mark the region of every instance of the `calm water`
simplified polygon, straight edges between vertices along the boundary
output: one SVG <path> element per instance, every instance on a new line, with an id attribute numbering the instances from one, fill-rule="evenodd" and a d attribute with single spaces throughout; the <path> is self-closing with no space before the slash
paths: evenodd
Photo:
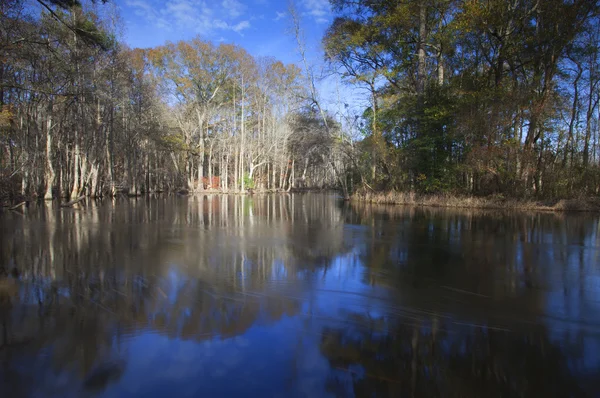
<path id="1" fill-rule="evenodd" d="M 111 201 L 70 209 L 32 205 L 23 214 L 0 212 L 2 235 L 0 250 L 0 344 L 0 396 L 209 397 L 234 396 L 281 397 L 387 396 L 392 397 L 600 396 L 600 225 L 597 215 L 527 214 L 392 207 L 352 206 L 325 195 L 178 197 Z"/>

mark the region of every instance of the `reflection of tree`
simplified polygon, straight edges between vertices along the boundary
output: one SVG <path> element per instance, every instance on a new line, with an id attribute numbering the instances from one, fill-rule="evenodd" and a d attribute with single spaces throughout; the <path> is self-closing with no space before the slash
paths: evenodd
<path id="1" fill-rule="evenodd" d="M 400 281 L 423 285 L 448 285 L 466 291 L 489 296 L 511 298 L 538 294 L 540 290 L 552 289 L 556 283 L 566 281 L 559 273 L 566 271 L 573 262 L 579 265 L 586 263 L 590 264 L 596 261 L 597 251 L 584 249 L 585 243 L 595 239 L 598 221 L 590 217 L 558 214 L 501 212 L 493 211 L 385 206 L 356 205 L 346 212 L 346 222 L 371 225 L 370 236 L 365 236 L 367 243 L 363 256 L 365 262 L 374 272 L 368 273 L 371 283 L 388 284 Z"/>
<path id="2" fill-rule="evenodd" d="M 448 391 L 457 391 L 456 395 L 511 395 L 538 388 L 541 393 L 564 392 L 575 382 L 570 372 L 584 374 L 588 330 L 569 321 L 586 321 L 578 311 L 595 314 L 596 308 L 585 278 L 600 271 L 589 267 L 598 252 L 587 250 L 585 243 L 597 240 L 597 222 L 591 218 L 409 208 L 341 205 L 333 197 L 306 195 L 175 197 L 89 204 L 77 210 L 30 206 L 25 217 L 9 214 L 2 221 L 2 228 L 14 232 L 0 241 L 0 266 L 5 270 L 0 279 L 14 289 L 4 300 L 0 294 L 0 385 L 10 390 L 7 396 L 55 394 L 75 389 L 101 391 L 120 377 L 125 369 L 129 337 L 147 331 L 190 342 L 243 335 L 251 326 L 301 314 L 301 304 L 307 304 L 306 331 L 325 324 L 320 349 L 333 367 L 330 387 L 340 395 L 352 390 L 358 395 L 444 395 Z M 552 306 L 564 307 L 556 317 L 564 329 L 558 338 L 547 314 L 556 315 Z M 336 278 L 356 278 L 348 291 L 337 291 Z M 337 303 L 328 308 L 327 294 L 335 294 Z M 58 386 L 56 380 L 69 380 L 68 385 Z M 539 378 L 553 379 L 543 387 Z M 9 271 L 17 268 L 19 281 Z M 374 313 L 356 312 L 357 306 Z M 577 305 L 566 305 L 577 297 Z M 568 357 L 570 369 L 563 366 Z"/>
<path id="3" fill-rule="evenodd" d="M 391 206 L 352 205 L 345 213 L 346 223 L 369 226 L 356 233 L 364 242 L 360 255 L 366 267 L 363 282 L 390 288 L 408 321 L 431 313 L 431 323 L 441 323 L 451 317 L 463 324 L 476 323 L 492 327 L 487 333 L 459 333 L 460 339 L 452 344 L 438 332 L 438 339 L 416 327 L 397 326 L 392 337 L 384 334 L 373 337 L 366 332 L 358 332 L 358 337 L 345 330 L 330 330 L 321 347 L 335 366 L 342 367 L 350 374 L 361 366 L 375 376 L 357 381 L 352 386 L 358 391 L 365 391 L 362 382 L 384 395 L 384 390 L 398 385 L 398 392 L 429 396 L 438 393 L 427 389 L 451 381 L 456 384 L 443 388 L 463 390 L 465 395 L 515 395 L 524 390 L 535 396 L 563 394 L 578 394 L 571 372 L 582 376 L 591 370 L 582 363 L 598 360 L 593 352 L 586 352 L 587 340 L 596 336 L 579 323 L 597 322 L 597 297 L 592 296 L 585 277 L 599 277 L 600 270 L 589 267 L 596 262 L 597 250 L 590 249 L 590 243 L 597 240 L 598 218 L 578 215 L 500 212 Z M 416 357 L 421 362 L 432 349 L 444 355 L 428 364 L 422 364 L 418 375 L 409 370 Z M 422 380 L 422 384 L 413 390 L 407 373 Z M 444 370 L 439 380 L 429 385 L 424 381 L 439 372 Z M 389 371 L 408 366 L 408 370 L 400 376 Z M 419 348 L 418 355 L 411 354 L 416 335 Z M 351 359 L 356 350 L 362 354 L 358 362 Z M 511 366 L 517 367 L 522 373 L 512 375 Z M 531 325 L 546 324 L 533 333 Z M 374 380 L 386 380 L 380 390 Z M 542 386 L 541 377 L 553 379 Z M 508 332 L 494 331 L 493 327 L 512 331 Z M 509 380 L 490 382 L 504 376 Z M 468 379 L 472 384 L 459 384 Z M 572 369 L 566 368 L 567 358 Z M 449 330 L 458 328 L 451 324 Z"/>
<path id="4" fill-rule="evenodd" d="M 328 384 L 330 389 L 337 394 L 362 396 L 465 396 L 586 396 L 567 367 L 567 359 L 560 349 L 550 342 L 545 331 L 541 330 L 526 336 L 478 328 L 451 329 L 452 325 L 441 324 L 437 331 L 414 324 L 397 323 L 385 333 L 364 326 L 368 320 L 363 320 L 360 328 L 326 329 L 321 340 L 321 351 L 334 370 Z"/>
<path id="5" fill-rule="evenodd" d="M 10 303 L 0 308 L 0 327 L 7 332 L 1 337 L 0 358 L 4 365 L 0 370 L 0 379 L 13 396 L 28 395 L 33 392 L 19 390 L 33 384 L 27 378 L 45 376 L 35 382 L 37 394 L 60 394 L 60 388 L 100 391 L 119 378 L 126 366 L 124 337 L 148 329 L 177 339 L 199 341 L 215 338 L 226 338 L 242 334 L 257 322 L 270 322 L 298 312 L 299 304 L 294 284 L 271 283 L 283 278 L 293 281 L 301 271 L 312 268 L 318 258 L 324 265 L 343 248 L 343 221 L 332 200 L 324 197 L 283 195 L 279 196 L 216 196 L 95 203 L 76 209 L 60 209 L 46 204 L 38 208 L 30 207 L 26 218 L 13 217 L 3 221 L 13 234 L 0 242 L 0 264 L 7 270 L 20 270 L 20 281 L 3 276 L 17 287 Z M 51 374 L 58 379 L 71 379 L 68 386 L 58 387 Z"/>
<path id="6" fill-rule="evenodd" d="M 200 341 L 217 337 L 226 338 L 242 334 L 259 319 L 275 320 L 286 314 L 291 315 L 297 311 L 298 305 L 294 300 L 276 295 L 251 295 L 238 293 L 226 286 L 210 286 L 196 280 L 184 281 L 187 276 L 181 275 L 176 280 L 185 282 L 171 284 L 160 278 L 148 278 L 141 282 L 130 281 L 126 284 L 107 278 L 100 284 L 82 280 L 78 285 L 51 285 L 34 294 L 44 298 L 42 302 L 13 302 L 9 316 L 2 318 L 3 326 L 10 331 L 6 344 L 6 348 L 0 355 L 18 354 L 18 357 L 33 360 L 44 352 L 51 354 L 52 363 L 48 363 L 56 373 L 67 373 L 77 377 L 86 386 L 92 386 L 97 390 L 103 382 L 108 383 L 117 379 L 123 368 L 120 342 L 124 335 L 143 330 L 153 330 L 178 339 Z M 2 370 L 5 379 L 16 385 L 22 383 L 22 378 L 8 377 L 12 373 L 22 371 L 24 377 L 31 370 L 9 367 Z M 31 286 L 24 284 L 19 294 L 23 297 L 34 295 Z"/>

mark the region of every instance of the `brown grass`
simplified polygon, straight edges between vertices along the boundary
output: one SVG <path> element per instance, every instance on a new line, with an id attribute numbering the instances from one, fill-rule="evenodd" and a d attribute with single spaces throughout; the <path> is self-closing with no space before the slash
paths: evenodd
<path id="1" fill-rule="evenodd" d="M 457 196 L 445 194 L 431 195 L 420 195 L 414 192 L 403 192 L 391 191 L 389 192 L 362 192 L 353 194 L 350 200 L 355 201 L 379 204 L 388 204 L 422 206 L 457 208 L 497 209 L 506 210 L 524 210 L 547 211 L 600 211 L 600 198 L 587 198 L 567 199 L 551 201 L 537 201 L 514 199 L 508 199 L 500 197 L 481 197 Z"/>

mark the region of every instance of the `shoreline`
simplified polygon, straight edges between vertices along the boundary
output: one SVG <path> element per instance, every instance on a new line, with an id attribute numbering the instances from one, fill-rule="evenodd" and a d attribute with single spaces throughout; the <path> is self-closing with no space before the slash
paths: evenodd
<path id="1" fill-rule="evenodd" d="M 393 192 L 369 193 L 356 193 L 351 196 L 350 201 L 384 205 L 397 205 L 452 208 L 462 208 L 500 210 L 510 210 L 556 212 L 600 212 L 600 198 L 593 197 L 542 201 L 500 198 L 496 197 L 477 197 L 446 195 L 420 195 L 413 192 Z"/>
<path id="2" fill-rule="evenodd" d="M 109 195 L 99 196 L 90 196 L 82 195 L 78 200 L 98 200 L 100 201 L 108 199 L 135 199 L 165 195 L 168 196 L 176 196 L 189 197 L 213 195 L 218 196 L 225 196 L 229 195 L 238 196 L 256 196 L 278 194 L 296 194 L 319 193 L 333 192 L 336 191 L 332 189 L 312 188 L 297 188 L 289 191 L 283 190 L 254 190 L 250 189 L 245 191 L 233 190 L 229 191 L 213 190 L 190 191 L 186 190 L 178 190 L 132 194 L 121 192 L 113 196 Z M 66 196 L 56 196 L 51 199 L 45 199 L 39 196 L 31 196 L 19 195 L 12 199 L 0 200 L 0 208 L 8 208 L 20 206 L 31 203 L 42 202 L 50 203 L 55 202 L 66 204 L 71 200 Z"/>

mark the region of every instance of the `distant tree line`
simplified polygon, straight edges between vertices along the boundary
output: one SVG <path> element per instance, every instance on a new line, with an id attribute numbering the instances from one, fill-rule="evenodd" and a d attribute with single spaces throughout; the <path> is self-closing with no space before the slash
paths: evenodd
<path id="1" fill-rule="evenodd" d="M 210 189 L 231 192 L 252 189 L 289 190 L 295 187 L 331 187 L 339 182 L 331 166 L 342 163 L 327 145 L 335 142 L 326 136 L 340 133 L 339 124 L 325 131 L 322 120 L 308 105 L 299 67 L 272 59 L 253 57 L 240 47 L 229 44 L 217 45 L 199 38 L 148 49 L 130 49 L 117 39 L 118 17 L 110 6 L 96 2 L 86 3 L 52 0 L 33 2 L 41 11 L 21 0 L 6 0 L 0 6 L 0 191 L 5 202 L 22 196 L 46 198 L 114 195 L 120 192 L 132 195 L 173 190 L 201 191 Z"/>
<path id="2" fill-rule="evenodd" d="M 363 137 L 354 156 L 357 161 L 354 173 L 373 190 L 407 190 L 425 193 L 449 192 L 463 194 L 550 198 L 598 194 L 600 187 L 599 119 L 600 113 L 599 2 L 587 0 L 330 0 L 337 16 L 328 29 L 323 41 L 327 59 L 342 73 L 347 83 L 367 90 L 370 104 L 361 116 Z"/>
<path id="3" fill-rule="evenodd" d="M 244 192 L 249 189 L 287 191 L 297 187 L 337 187 L 347 196 L 358 189 L 547 198 L 598 195 L 600 187 L 600 117 L 599 2 L 586 0 L 401 0 L 332 0 L 336 17 L 323 38 L 326 59 L 350 86 L 364 88 L 369 105 L 357 115 L 332 116 L 323 105 L 314 68 L 307 61 L 297 12 L 290 10 L 303 68 L 268 58 L 256 58 L 234 44 L 214 44 L 199 37 L 148 49 L 130 49 L 118 40 L 118 17 L 110 6 L 97 2 L 42 0 L 27 4 L 22 0 L 6 0 L 0 6 L 0 190 L 3 202 L 24 196 L 46 198 L 114 195 L 121 192 L 133 195 L 174 190 Z"/>

